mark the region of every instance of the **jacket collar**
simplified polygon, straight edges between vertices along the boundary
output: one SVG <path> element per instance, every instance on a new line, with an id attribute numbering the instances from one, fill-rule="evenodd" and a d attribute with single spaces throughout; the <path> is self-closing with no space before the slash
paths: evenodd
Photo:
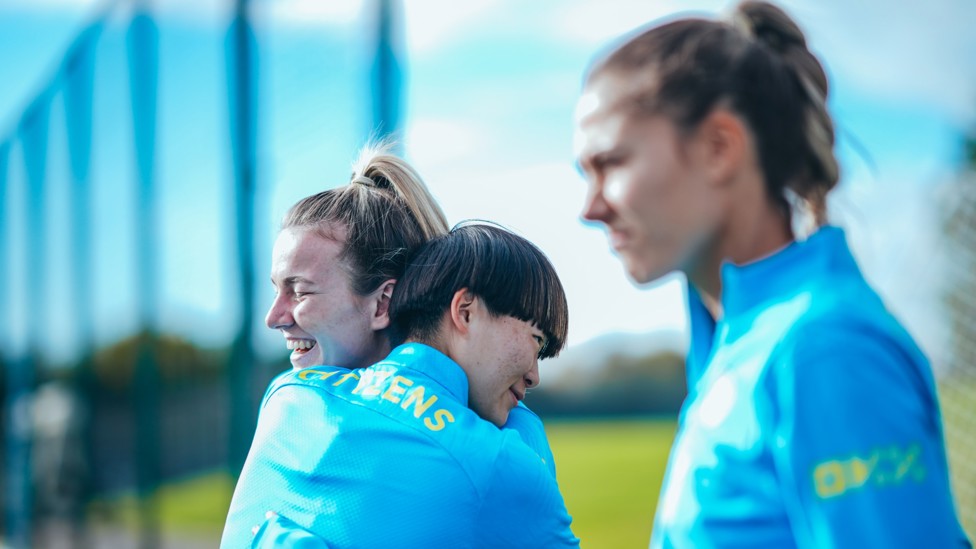
<path id="1" fill-rule="evenodd" d="M 704 305 L 696 288 L 689 284 L 687 290 L 690 321 L 691 341 L 687 359 L 689 381 L 696 379 L 703 371 L 712 350 L 716 331 L 720 323 L 748 313 L 772 300 L 778 300 L 796 290 L 808 280 L 835 278 L 838 273 L 860 272 L 851 253 L 843 230 L 835 226 L 825 225 L 804 241 L 795 241 L 770 255 L 742 265 L 737 265 L 727 262 L 721 266 L 722 292 L 721 299 L 725 317 L 716 322 Z"/>
<path id="2" fill-rule="evenodd" d="M 437 349 L 421 343 L 405 343 L 395 348 L 378 366 L 393 363 L 400 369 L 408 369 L 416 371 L 438 383 L 463 405 L 468 406 L 468 381 L 466 373 L 457 363 Z"/>
<path id="3" fill-rule="evenodd" d="M 722 267 L 722 301 L 725 317 L 735 317 L 771 300 L 778 299 L 793 292 L 805 281 L 832 278 L 836 273 L 857 271 L 856 263 L 847 245 L 843 230 L 834 226 L 824 226 L 806 240 L 793 242 L 775 253 L 744 265 L 725 263 Z"/>

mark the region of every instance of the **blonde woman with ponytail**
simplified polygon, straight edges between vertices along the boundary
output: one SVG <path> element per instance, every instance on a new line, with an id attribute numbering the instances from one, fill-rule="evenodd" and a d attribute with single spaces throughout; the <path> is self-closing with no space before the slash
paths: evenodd
<path id="1" fill-rule="evenodd" d="M 687 359 L 688 393 L 654 518 L 651 547 L 967 547 L 950 491 L 940 413 L 932 372 L 924 355 L 864 279 L 848 247 L 843 230 L 828 223 L 826 197 L 839 179 L 833 124 L 827 109 L 828 79 L 797 24 L 780 9 L 766 2 L 741 2 L 726 20 L 682 18 L 630 35 L 589 69 L 577 110 L 577 156 L 589 189 L 582 216 L 605 226 L 612 247 L 635 283 L 648 283 L 676 270 L 687 275 L 691 338 Z"/>
<path id="2" fill-rule="evenodd" d="M 377 144 L 365 147 L 354 164 L 350 183 L 300 199 L 287 213 L 273 249 L 271 280 L 277 294 L 265 318 L 267 327 L 282 332 L 294 369 L 326 364 L 357 368 L 368 366 L 385 357 L 391 348 L 387 335 L 389 299 L 409 257 L 421 244 L 448 231 L 446 218 L 415 170 L 402 159 L 390 154 L 388 145 Z"/>
<path id="3" fill-rule="evenodd" d="M 334 379 L 348 385 L 358 380 L 358 372 L 390 356 L 390 305 L 397 283 L 420 246 L 449 234 L 446 218 L 416 171 L 407 162 L 391 153 L 389 142 L 365 146 L 356 162 L 349 184 L 303 198 L 287 212 L 273 248 L 271 280 L 277 294 L 266 316 L 267 327 L 281 332 L 300 380 L 316 380 L 324 367 L 337 367 L 349 372 Z M 362 486 L 336 486 L 321 475 L 329 467 L 329 442 L 323 434 L 323 422 L 327 421 L 320 396 L 313 390 L 296 392 L 296 401 L 277 405 L 275 413 L 267 412 L 270 394 L 281 386 L 287 372 L 271 383 L 261 406 L 255 438 L 237 486 L 225 525 L 221 547 L 250 547 L 256 539 L 251 529 L 260 526 L 262 547 L 325 547 L 324 542 L 306 529 L 325 522 L 345 530 L 344 539 L 370 539 L 366 536 L 382 532 L 384 517 L 370 515 L 370 509 L 352 508 L 337 509 L 330 493 L 366 491 Z M 520 402 L 507 415 L 502 430 L 516 432 L 515 440 L 533 457 L 528 462 L 540 466 L 556 494 L 554 463 L 541 420 Z M 407 394 L 406 381 L 392 381 L 396 386 L 382 397 L 418 414 L 418 423 L 444 411 L 434 403 L 439 399 L 433 388 Z M 381 440 L 364 444 L 392 465 L 406 457 L 388 453 Z M 376 487 L 386 486 L 392 479 L 367 479 Z M 420 486 L 420 491 L 438 491 L 438 486 Z M 435 517 L 437 521 L 451 521 L 453 517 Z M 288 418 L 281 417 L 280 409 L 287 409 Z M 538 382 L 529 375 L 524 384 Z M 478 510 L 457 510 L 464 515 Z"/>

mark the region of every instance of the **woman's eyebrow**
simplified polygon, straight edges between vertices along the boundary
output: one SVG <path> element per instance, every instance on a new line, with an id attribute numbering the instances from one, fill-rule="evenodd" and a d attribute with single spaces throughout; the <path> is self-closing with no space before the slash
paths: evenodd
<path id="1" fill-rule="evenodd" d="M 289 287 L 293 286 L 300 283 L 312 284 L 316 283 L 309 279 L 299 275 L 295 275 L 284 278 L 281 282 L 282 286 Z M 271 279 L 272 284 L 277 287 L 277 283 L 275 281 L 273 277 Z"/>

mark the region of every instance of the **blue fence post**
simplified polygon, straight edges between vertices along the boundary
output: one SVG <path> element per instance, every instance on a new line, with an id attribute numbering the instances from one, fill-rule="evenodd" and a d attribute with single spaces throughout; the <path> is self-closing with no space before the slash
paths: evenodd
<path id="1" fill-rule="evenodd" d="M 140 546 L 147 549 L 159 546 L 159 531 L 156 492 L 160 474 L 159 375 L 155 354 L 157 311 L 156 256 L 157 248 L 155 209 L 153 205 L 154 187 L 158 57 L 158 32 L 154 19 L 139 5 L 128 27 L 127 38 L 134 143 L 138 186 L 136 206 L 136 290 L 141 331 L 139 335 L 135 368 L 137 476 L 141 523 Z"/>
<path id="2" fill-rule="evenodd" d="M 404 64 L 401 53 L 402 27 L 399 15 L 399 3 L 394 0 L 378 0 L 377 8 L 376 47 L 371 74 L 371 82 L 373 103 L 372 118 L 372 134 L 379 138 L 394 135 L 399 129 L 401 121 L 401 108 L 403 97 Z"/>
<path id="3" fill-rule="evenodd" d="M 45 321 L 48 308 L 46 292 L 37 290 L 47 287 L 46 257 L 47 241 L 45 217 L 45 196 L 50 92 L 46 90 L 35 98 L 22 117 L 18 129 L 21 141 L 26 175 L 27 190 L 24 210 L 26 219 L 27 275 L 25 293 L 32 296 L 30 304 L 32 314 L 28 315 L 28 337 L 27 354 L 14 360 L 11 366 L 11 426 L 12 444 L 10 470 L 18 475 L 7 479 L 12 485 L 8 525 L 11 546 L 15 548 L 30 547 L 33 522 L 33 502 L 31 456 L 32 429 L 30 404 L 36 384 L 36 373 L 40 364 L 40 350 L 47 341 Z"/>
<path id="4" fill-rule="evenodd" d="M 92 135 L 92 110 L 95 48 L 103 27 L 101 19 L 81 32 L 65 54 L 60 75 L 62 79 L 71 181 L 71 295 L 73 300 L 74 324 L 79 333 L 80 347 L 80 359 L 76 366 L 73 387 L 80 409 L 77 414 L 80 467 L 72 472 L 77 489 L 71 502 L 70 516 L 75 547 L 89 547 L 85 511 L 93 493 L 93 409 L 95 378 L 93 368 L 94 339 L 93 335 L 94 311 L 92 296 L 94 289 L 91 256 L 91 212 L 92 204 L 90 182 Z"/>
<path id="5" fill-rule="evenodd" d="M 23 422 L 24 418 L 22 371 L 26 366 L 22 355 L 0 357 L 4 360 L 5 390 L 4 400 L 6 423 L 4 427 L 5 468 L 4 497 L 4 526 L 10 544 L 14 547 L 26 547 L 30 539 L 24 539 L 22 532 L 29 531 L 30 524 L 28 511 L 30 502 L 27 481 L 30 472 L 26 452 L 27 427 Z M 0 146 L 0 293 L 0 311 L 11 311 L 6 298 L 9 291 L 7 274 L 11 267 L 6 246 L 8 172 L 11 144 L 8 140 Z M 13 322 L 13 316 L 8 314 L 6 321 Z"/>
<path id="6" fill-rule="evenodd" d="M 240 300 L 241 305 L 239 329 L 234 341 L 226 371 L 229 395 L 228 442 L 228 470 L 235 477 L 240 473 L 249 445 L 254 423 L 251 399 L 251 383 L 255 365 L 253 345 L 252 326 L 254 314 L 254 200 L 256 189 L 256 160 L 257 86 L 256 39 L 249 20 L 248 0 L 237 0 L 234 15 L 227 32 L 226 51 L 229 119 L 234 179 L 235 210 Z"/>

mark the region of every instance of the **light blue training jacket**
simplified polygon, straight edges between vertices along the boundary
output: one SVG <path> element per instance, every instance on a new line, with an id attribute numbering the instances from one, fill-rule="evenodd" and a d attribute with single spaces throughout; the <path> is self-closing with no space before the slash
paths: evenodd
<path id="1" fill-rule="evenodd" d="M 552 461 L 539 420 L 526 409 L 512 413 L 516 423 L 528 429 L 526 438 L 537 443 L 541 435 L 547 458 L 541 458 L 514 429 L 500 429 L 467 408 L 468 380 L 460 366 L 434 348 L 415 343 L 398 346 L 384 361 L 359 371 L 325 366 L 289 372 L 274 380 L 263 399 L 256 434 L 232 500 L 221 543 L 221 548 L 266 547 L 306 548 L 403 547 L 578 547 L 579 541 L 570 530 L 571 521 L 553 475 Z"/>
<path id="2" fill-rule="evenodd" d="M 958 520 L 950 490 L 940 413 L 932 372 L 926 358 L 863 278 L 839 228 L 828 226 L 768 257 L 744 266 L 724 265 L 721 272 L 724 316 L 715 323 L 693 288 L 688 288 L 693 336 L 687 362 L 689 394 L 683 406 L 658 506 L 650 547 L 655 548 L 797 547 L 808 548 L 944 548 L 969 546 Z"/>

